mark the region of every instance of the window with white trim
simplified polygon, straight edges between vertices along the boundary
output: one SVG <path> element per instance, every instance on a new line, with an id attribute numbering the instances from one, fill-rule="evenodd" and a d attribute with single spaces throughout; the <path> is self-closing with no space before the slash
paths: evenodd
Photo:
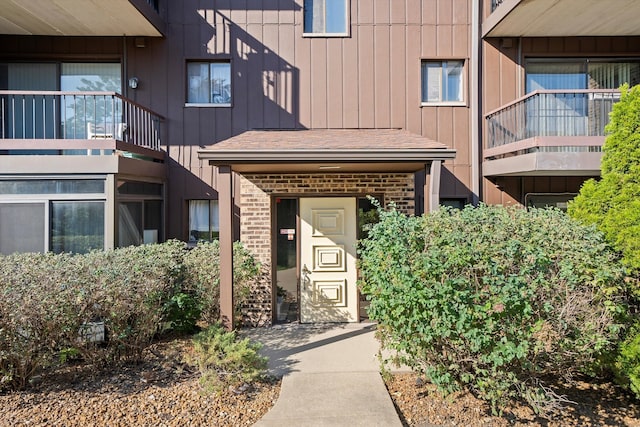
<path id="1" fill-rule="evenodd" d="M 230 61 L 217 61 L 213 62 L 187 62 L 187 104 L 197 105 L 231 106 L 232 95 L 231 90 L 231 66 Z"/>
<path id="2" fill-rule="evenodd" d="M 348 10 L 349 0 L 304 0 L 304 35 L 334 36 L 347 36 L 349 32 L 348 29 L 349 20 L 348 15 Z"/>
<path id="3" fill-rule="evenodd" d="M 217 240 L 219 236 L 218 200 L 189 200 L 189 243 L 195 243 L 201 241 L 210 241 Z"/>
<path id="4" fill-rule="evenodd" d="M 459 103 L 464 102 L 463 90 L 464 60 L 423 60 L 421 68 L 422 82 L 422 104 L 441 103 Z"/>

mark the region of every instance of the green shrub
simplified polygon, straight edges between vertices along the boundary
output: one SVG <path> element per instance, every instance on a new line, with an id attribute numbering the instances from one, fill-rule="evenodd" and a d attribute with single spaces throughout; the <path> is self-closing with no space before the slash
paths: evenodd
<path id="1" fill-rule="evenodd" d="M 546 375 L 565 377 L 594 369 L 596 360 L 611 349 L 620 329 L 619 316 L 623 314 L 621 269 L 614 254 L 604 242 L 599 232 L 579 225 L 558 210 L 526 210 L 481 206 L 460 210 L 444 209 L 423 217 L 407 217 L 395 211 L 380 212 L 381 222 L 371 228 L 368 239 L 359 243 L 360 264 L 363 274 L 362 291 L 370 299 L 369 316 L 378 322 L 383 345 L 399 352 L 399 361 L 422 373 L 445 393 L 465 388 L 491 402 L 495 410 L 513 397 L 524 397 L 533 407 L 544 413 L 553 399 L 540 384 Z"/>
<path id="2" fill-rule="evenodd" d="M 193 295 L 200 303 L 201 320 L 209 324 L 214 324 L 220 320 L 220 287 L 220 275 L 219 262 L 220 250 L 218 241 L 211 242 L 201 242 L 194 248 L 188 251 L 184 260 L 187 272 L 187 276 L 182 290 L 189 295 Z M 251 254 L 237 241 L 233 247 L 234 254 L 234 294 L 235 314 L 237 319 L 241 320 L 241 309 L 249 296 L 251 283 L 255 280 L 259 272 L 259 266 Z"/>
<path id="3" fill-rule="evenodd" d="M 125 359 L 139 359 L 144 348 L 149 345 L 166 315 L 167 302 L 176 294 L 182 281 L 183 269 L 183 244 L 175 241 L 163 244 L 124 248 L 111 251 L 98 251 L 83 255 L 54 254 L 17 254 L 0 258 L 0 388 L 24 388 L 35 373 L 63 361 L 71 354 L 78 354 L 87 362 L 102 365 Z M 81 339 L 81 333 L 87 322 L 104 321 L 107 336 L 105 345 Z"/>
<path id="4" fill-rule="evenodd" d="M 193 338 L 194 350 L 191 362 L 197 366 L 201 374 L 200 384 L 207 393 L 214 392 L 220 393 L 229 387 L 236 387 L 254 382 L 262 377 L 267 367 L 267 359 L 257 354 L 262 345 L 253 343 L 248 339 L 238 340 L 235 331 L 228 332 L 219 324 L 213 324 Z"/>
<path id="5" fill-rule="evenodd" d="M 601 179 L 597 181 L 593 179 L 585 182 L 578 195 L 569 205 L 568 211 L 571 216 L 587 224 L 593 224 L 604 233 L 613 246 L 623 254 L 623 262 L 631 269 L 640 272 L 640 197 L 640 85 L 630 89 L 625 84 L 621 89 L 620 101 L 614 104 L 609 123 L 606 128 L 607 135 L 603 148 L 603 156 L 601 168 Z"/>
<path id="6" fill-rule="evenodd" d="M 200 317 L 209 323 L 219 320 L 219 252 L 217 243 L 200 245 L 192 251 L 186 251 L 183 243 L 175 240 L 161 244 L 134 246 L 107 251 L 95 251 L 82 255 L 58 254 L 18 254 L 0 257 L 0 388 L 24 388 L 35 373 L 77 356 L 86 362 L 102 366 L 119 361 L 140 359 L 144 349 L 165 326 L 178 331 L 192 331 Z M 238 313 L 248 294 L 250 285 L 258 273 L 258 266 L 251 255 L 238 243 L 234 248 L 235 301 Z M 80 338 L 88 323 L 105 322 L 106 342 L 100 343 Z"/>
<path id="7" fill-rule="evenodd" d="M 607 135 L 604 146 L 600 180 L 592 179 L 584 183 L 579 194 L 569 205 L 568 211 L 571 216 L 586 224 L 592 224 L 602 231 L 614 248 L 621 252 L 623 262 L 628 269 L 630 292 L 634 299 L 635 313 L 635 323 L 640 325 L 640 319 L 637 314 L 640 297 L 640 203 L 640 85 L 630 89 L 625 84 L 621 89 L 620 102 L 614 104 L 610 122 L 606 127 Z M 640 327 L 630 328 L 620 347 L 613 366 L 618 382 L 631 390 L 640 398 Z"/>
<path id="8" fill-rule="evenodd" d="M 614 370 L 616 374 L 616 381 L 621 385 L 628 389 L 636 395 L 640 399 L 640 322 L 637 322 L 628 332 L 625 339 L 619 345 L 616 358 L 614 364 Z"/>

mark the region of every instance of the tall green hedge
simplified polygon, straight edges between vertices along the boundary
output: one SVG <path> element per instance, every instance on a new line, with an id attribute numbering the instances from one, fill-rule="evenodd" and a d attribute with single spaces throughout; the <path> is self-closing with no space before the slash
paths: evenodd
<path id="1" fill-rule="evenodd" d="M 591 179 L 584 184 L 576 198 L 569 204 L 568 213 L 573 217 L 587 224 L 594 224 L 623 255 L 623 261 L 631 268 L 640 273 L 640 208 L 640 85 L 630 89 L 626 85 L 621 87 L 620 101 L 614 104 L 609 123 L 606 128 L 607 135 L 603 148 L 603 155 L 600 180 Z"/>
<path id="2" fill-rule="evenodd" d="M 196 321 L 215 322 L 219 317 L 219 248 L 217 243 L 201 245 L 189 252 L 180 241 L 170 241 L 162 244 L 135 246 L 108 251 L 96 251 L 81 255 L 59 254 L 18 254 L 0 257 L 0 388 L 24 388 L 35 374 L 72 356 L 79 357 L 89 363 L 104 365 L 123 360 L 137 360 L 158 333 L 167 327 L 180 330 L 193 330 Z M 238 244 L 234 250 L 235 265 L 234 272 L 238 288 L 236 301 L 239 305 L 243 303 L 250 282 L 257 274 L 257 264 L 251 255 Z M 106 334 L 105 343 L 98 343 L 81 338 L 92 322 L 104 322 Z"/>
<path id="3" fill-rule="evenodd" d="M 397 351 L 401 362 L 422 373 L 443 391 L 449 392 L 465 388 L 491 402 L 496 409 L 511 398 L 524 398 L 537 410 L 544 412 L 550 408 L 554 398 L 541 385 L 546 375 L 565 377 L 575 373 L 594 371 L 598 358 L 607 353 L 616 341 L 621 326 L 620 317 L 625 312 L 621 266 L 599 232 L 577 224 L 560 211 L 481 206 L 456 210 L 446 209 L 421 217 L 408 217 L 394 210 L 380 212 L 381 221 L 370 230 L 369 237 L 359 244 L 360 265 L 364 279 L 361 284 L 362 292 L 370 299 L 369 316 L 378 322 L 384 346 Z"/>

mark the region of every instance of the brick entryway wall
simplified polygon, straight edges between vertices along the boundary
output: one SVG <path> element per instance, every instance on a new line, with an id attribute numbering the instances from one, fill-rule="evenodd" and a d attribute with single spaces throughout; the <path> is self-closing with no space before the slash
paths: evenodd
<path id="1" fill-rule="evenodd" d="M 333 174 L 246 174 L 240 177 L 240 222 L 241 240 L 245 247 L 262 263 L 264 275 L 252 291 L 252 296 L 243 310 L 244 323 L 255 325 L 261 325 L 271 322 L 271 262 L 272 240 L 271 195 L 313 196 L 330 195 L 382 195 L 384 205 L 394 201 L 398 210 L 407 214 L 414 214 L 415 210 L 414 173 L 335 173 Z"/>

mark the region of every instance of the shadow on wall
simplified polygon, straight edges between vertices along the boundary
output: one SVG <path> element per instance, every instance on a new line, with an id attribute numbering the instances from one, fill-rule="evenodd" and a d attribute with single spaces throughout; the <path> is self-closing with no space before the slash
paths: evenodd
<path id="1" fill-rule="evenodd" d="M 462 195 L 466 194 L 471 195 L 472 191 L 449 170 L 447 165 L 443 165 L 441 172 L 440 194 L 441 204 L 452 205 L 456 207 L 455 205 L 460 204 L 463 206 L 472 202 L 470 196 L 466 198 Z M 416 215 L 420 215 L 424 213 L 424 190 L 425 172 L 421 171 L 416 173 L 415 178 Z"/>

